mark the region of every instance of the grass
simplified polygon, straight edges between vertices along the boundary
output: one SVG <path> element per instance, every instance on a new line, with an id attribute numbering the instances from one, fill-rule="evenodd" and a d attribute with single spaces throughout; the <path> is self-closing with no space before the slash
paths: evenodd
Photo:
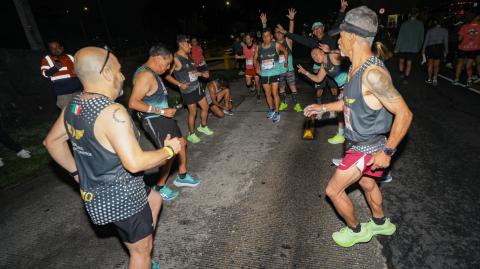
<path id="1" fill-rule="evenodd" d="M 32 152 L 32 157 L 29 159 L 22 159 L 16 156 L 16 153 L 0 146 L 0 155 L 6 165 L 0 168 L 0 189 L 12 187 L 37 176 L 47 169 L 51 159 L 42 144 L 42 140 L 46 135 L 52 124 L 52 122 L 44 122 L 44 123 L 33 125 L 27 128 L 24 126 L 20 127 L 15 130 L 10 130 L 9 134 L 13 139 L 24 147 Z"/>

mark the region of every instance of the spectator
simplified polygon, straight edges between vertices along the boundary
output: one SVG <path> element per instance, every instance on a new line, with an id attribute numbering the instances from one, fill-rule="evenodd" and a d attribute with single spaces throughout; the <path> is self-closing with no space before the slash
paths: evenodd
<path id="1" fill-rule="evenodd" d="M 205 61 L 205 58 L 203 54 L 203 50 L 197 38 L 193 37 L 192 36 L 191 43 L 192 47 L 191 52 L 191 56 L 193 60 L 198 71 L 203 73 L 204 72 L 209 73 L 208 67 Z"/>
<path id="2" fill-rule="evenodd" d="M 43 76 L 50 79 L 53 85 L 53 90 L 57 98 L 56 106 L 63 109 L 76 93 L 82 90 L 82 86 L 75 73 L 74 72 L 74 60 L 73 56 L 64 53 L 64 47 L 57 41 L 49 41 L 48 46 L 49 54 L 42 59 L 40 69 Z"/>
<path id="3" fill-rule="evenodd" d="M 428 30 L 426 35 L 422 53 L 425 55 L 428 61 L 428 78 L 425 82 L 434 86 L 437 86 L 437 79 L 439 71 L 440 65 L 441 60 L 445 58 L 448 52 L 448 31 L 446 28 L 442 27 L 440 21 L 434 19 L 432 22 L 433 27 Z"/>
<path id="4" fill-rule="evenodd" d="M 408 83 L 408 79 L 411 73 L 413 61 L 422 47 L 424 36 L 424 27 L 422 22 L 417 19 L 418 13 L 418 9 L 412 9 L 409 15 L 409 19 L 401 25 L 395 48 L 395 53 L 398 53 L 399 59 L 399 65 L 400 77 L 404 79 L 404 83 Z"/>
<path id="5" fill-rule="evenodd" d="M 31 152 L 27 150 L 22 148 L 22 146 L 21 146 L 10 137 L 2 127 L 0 123 L 0 143 L 2 144 L 9 149 L 15 152 L 18 157 L 25 159 L 31 158 Z M 0 158 L 0 167 L 4 166 L 4 164 L 2 158 Z"/>
<path id="6" fill-rule="evenodd" d="M 459 80 L 463 67 L 464 62 L 464 58 L 467 58 L 466 64 L 467 78 L 467 86 L 471 86 L 473 82 L 473 70 L 472 66 L 474 60 L 476 60 L 477 66 L 477 74 L 480 69 L 479 65 L 480 63 L 480 15 L 476 15 L 471 22 L 466 24 L 461 27 L 458 33 L 460 42 L 458 46 L 458 62 L 457 62 L 455 79 L 453 82 L 454 85 L 459 85 Z"/>

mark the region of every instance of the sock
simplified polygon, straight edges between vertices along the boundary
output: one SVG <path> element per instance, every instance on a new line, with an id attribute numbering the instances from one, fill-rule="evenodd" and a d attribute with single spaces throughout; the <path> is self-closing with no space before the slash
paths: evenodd
<path id="1" fill-rule="evenodd" d="M 376 225 L 383 225 L 385 223 L 386 219 L 385 217 L 381 218 L 378 218 L 372 217 L 372 219 Z"/>
<path id="2" fill-rule="evenodd" d="M 298 103 L 297 96 L 297 92 L 292 92 L 292 100 L 294 104 L 297 104 Z"/>
<path id="3" fill-rule="evenodd" d="M 201 123 L 201 127 L 204 128 L 207 126 L 202 124 Z"/>
<path id="4" fill-rule="evenodd" d="M 317 104 L 321 104 L 322 102 L 322 97 L 320 96 L 318 97 L 316 97 L 316 102 Z"/>
<path id="5" fill-rule="evenodd" d="M 280 98 L 282 103 L 286 103 L 286 93 L 280 93 Z"/>
<path id="6" fill-rule="evenodd" d="M 354 233 L 358 233 L 361 232 L 361 225 L 359 224 L 358 223 L 356 227 L 352 227 L 348 226 Z"/>
<path id="7" fill-rule="evenodd" d="M 185 179 L 187 173 L 179 173 L 178 175 L 180 179 Z"/>
<path id="8" fill-rule="evenodd" d="M 344 129 L 342 128 L 338 128 L 338 133 L 340 136 L 344 136 Z"/>

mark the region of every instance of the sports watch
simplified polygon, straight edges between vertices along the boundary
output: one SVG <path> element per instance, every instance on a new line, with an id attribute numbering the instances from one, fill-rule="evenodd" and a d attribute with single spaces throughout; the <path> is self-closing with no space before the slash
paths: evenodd
<path id="1" fill-rule="evenodd" d="M 383 150 L 385 154 L 391 157 L 392 156 L 396 153 L 397 150 L 393 148 L 384 147 L 386 148 Z"/>

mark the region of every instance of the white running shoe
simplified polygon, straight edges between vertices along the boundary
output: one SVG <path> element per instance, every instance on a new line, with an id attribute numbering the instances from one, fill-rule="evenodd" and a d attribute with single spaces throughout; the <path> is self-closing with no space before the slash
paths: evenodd
<path id="1" fill-rule="evenodd" d="M 27 150 L 23 149 L 16 154 L 16 155 L 21 158 L 26 159 L 31 158 L 31 152 Z"/>
<path id="2" fill-rule="evenodd" d="M 4 163 L 1 157 L 0 160 L 0 167 L 3 167 L 4 165 Z"/>
<path id="3" fill-rule="evenodd" d="M 339 166 L 339 165 L 342 161 L 342 159 L 340 158 L 334 158 L 333 157 L 332 162 L 335 166 Z"/>

